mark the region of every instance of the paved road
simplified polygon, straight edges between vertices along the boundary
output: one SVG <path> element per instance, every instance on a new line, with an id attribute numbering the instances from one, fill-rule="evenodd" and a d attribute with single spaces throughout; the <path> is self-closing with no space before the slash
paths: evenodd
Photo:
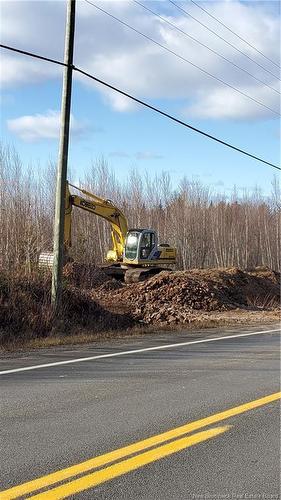
<path id="1" fill-rule="evenodd" d="M 0 494 L 0 498 L 28 498 L 57 499 L 67 496 L 77 499 L 162 499 L 279 499 L 280 484 L 278 471 L 280 460 L 280 411 L 277 396 L 271 396 L 280 390 L 279 365 L 280 331 L 236 337 L 244 333 L 278 329 L 278 325 L 264 325 L 260 328 L 226 329 L 143 336 L 139 338 L 74 348 L 68 347 L 1 356 L 1 371 L 13 370 L 0 376 L 1 391 L 1 484 L 6 493 Z M 41 482 L 30 483 L 21 490 L 10 490 L 14 486 L 42 477 Z M 172 343 L 185 344 L 154 350 L 145 349 Z M 221 340 L 191 343 L 222 336 L 230 337 Z M 41 367 L 25 371 L 14 371 L 36 365 Z M 65 468 L 86 462 L 67 473 Z M 45 476 L 59 470 L 64 470 L 56 476 Z M 108 354 L 97 359 L 79 360 Z M 213 415 L 213 419 L 201 420 Z M 139 350 L 133 354 L 126 351 Z M 93 457 L 102 457 L 90 462 Z M 60 363 L 71 360 L 69 364 Z"/>

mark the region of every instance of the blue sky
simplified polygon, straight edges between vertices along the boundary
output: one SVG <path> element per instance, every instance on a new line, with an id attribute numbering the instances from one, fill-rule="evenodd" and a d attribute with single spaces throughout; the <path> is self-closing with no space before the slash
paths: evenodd
<path id="1" fill-rule="evenodd" d="M 278 164 L 280 135 L 278 118 L 245 98 L 223 88 L 171 56 L 137 37 L 81 1 L 77 7 L 75 64 L 179 117 L 191 124 L 268 160 Z M 256 184 L 261 186 L 265 193 L 269 193 L 274 170 L 217 144 L 144 109 L 134 106 L 82 78 L 74 77 L 72 111 L 74 121 L 70 144 L 69 163 L 76 178 L 82 178 L 92 162 L 103 155 L 122 180 L 132 167 L 154 174 L 163 170 L 170 172 L 174 185 L 185 175 L 189 178 L 198 178 L 216 190 L 227 192 L 234 185 L 252 190 Z M 2 101 L 1 112 L 1 134 L 3 142 L 13 144 L 26 164 L 31 163 L 44 165 L 49 159 L 56 160 L 58 151 L 57 114 L 60 108 L 62 75 L 61 70 L 37 61 L 27 62 L 25 57 L 5 54 L 2 71 L 7 71 L 1 86 Z M 1 2 L 1 8 L 7 25 L 2 31 L 1 42 L 61 59 L 63 51 L 63 33 L 65 9 L 64 2 L 13 2 Z M 168 45 L 204 67 L 277 110 L 276 101 L 270 90 L 249 82 L 242 76 L 203 51 L 196 53 L 184 37 L 161 25 L 138 9 L 137 18 L 129 2 L 98 2 L 104 8 Z M 200 4 L 236 30 L 232 11 L 244 21 L 239 23 L 240 34 L 245 36 L 270 57 L 277 60 L 276 45 L 279 35 L 276 23 L 278 14 L 277 2 L 204 2 Z M 190 21 L 168 7 L 167 2 L 146 2 L 147 6 L 164 15 L 169 15 L 169 19 L 212 47 L 277 88 L 269 74 L 232 51 L 195 23 L 187 25 Z M 277 68 L 224 30 L 223 35 L 271 71 Z M 180 4 L 213 28 L 211 20 L 187 2 Z M 265 34 L 263 22 L 269 27 Z M 33 25 L 34 33 L 29 35 Z"/>

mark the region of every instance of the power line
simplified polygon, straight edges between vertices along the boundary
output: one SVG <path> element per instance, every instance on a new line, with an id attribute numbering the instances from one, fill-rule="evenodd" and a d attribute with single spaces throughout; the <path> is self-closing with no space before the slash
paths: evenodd
<path id="1" fill-rule="evenodd" d="M 261 51 L 258 49 L 252 44 L 246 40 L 240 35 L 236 32 L 230 28 L 220 20 L 209 12 L 208 10 L 204 8 L 193 0 L 190 0 L 190 1 L 209 16 L 215 20 L 229 31 L 257 52 L 269 61 L 280 69 L 280 66 L 274 61 L 267 56 Z"/>
<path id="2" fill-rule="evenodd" d="M 62 66 L 66 66 L 65 63 L 54 59 L 39 55 L 32 52 L 30 52 L 16 48 L 7 45 L 1 44 L 0 43 L 0 47 L 20 54 L 25 55 L 41 60 L 49 62 Z"/>
<path id="3" fill-rule="evenodd" d="M 244 52 L 228 41 L 210 28 L 205 24 L 196 18 L 172 0 L 167 0 L 187 16 L 191 18 L 209 31 L 221 40 L 243 55 L 251 61 L 253 62 L 266 72 L 270 74 L 272 76 L 277 79 L 280 79 L 276 75 L 269 70 L 267 69 L 259 63 Z"/>
<path id="4" fill-rule="evenodd" d="M 72 65 L 72 69 L 77 72 L 118 93 L 143 106 L 177 123 L 214 141 L 260 162 L 281 171 L 280 167 L 276 165 L 231 144 L 201 130 L 167 113 L 160 109 L 153 106 L 110 84 L 98 78 L 76 66 Z M 47 58 L 31 52 L 25 51 L 8 46 L 0 44 L 0 47 L 9 50 L 28 56 L 57 64 L 62 66 L 66 66 L 66 64 L 58 60 Z"/>
<path id="5" fill-rule="evenodd" d="M 145 102 L 133 96 L 128 93 L 121 90 L 114 86 L 109 84 L 78 68 L 75 68 L 78 72 L 113 90 L 126 97 L 162 115 L 177 123 L 198 133 L 221 144 L 239 152 L 245 155 L 257 160 L 281 171 L 281 168 L 248 152 L 230 144 L 220 139 L 197 128 L 192 126 L 181 120 L 165 112 L 160 109 Z"/>
<path id="6" fill-rule="evenodd" d="M 238 65 L 221 54 L 211 48 L 207 45 L 202 42 L 189 34 L 154 11 L 137 0 L 131 0 L 136 4 L 140 6 L 147 11 L 151 13 L 167 24 L 173 29 L 177 30 L 179 32 L 192 40 L 202 46 L 222 59 L 232 65 L 236 68 L 240 70 L 254 79 L 280 95 L 279 91 L 258 78 L 248 71 Z"/>
<path id="7" fill-rule="evenodd" d="M 175 56 L 181 60 L 189 64 L 208 76 L 222 84 L 228 87 L 259 105 L 267 109 L 280 117 L 280 114 L 265 104 L 259 101 L 253 97 L 247 94 L 228 83 L 204 69 L 177 53 L 167 47 L 149 36 L 141 32 L 124 21 L 110 13 L 88 0 L 84 0 L 86 2 L 116 21 L 130 29 L 143 37 L 153 43 Z"/>

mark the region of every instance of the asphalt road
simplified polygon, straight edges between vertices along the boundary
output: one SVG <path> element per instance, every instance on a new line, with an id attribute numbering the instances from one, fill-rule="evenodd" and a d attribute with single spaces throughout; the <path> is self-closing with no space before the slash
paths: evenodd
<path id="1" fill-rule="evenodd" d="M 239 334 L 278 329 L 279 325 L 264 325 L 254 328 L 209 330 L 145 336 L 138 338 L 72 348 L 66 347 L 1 356 L 0 380 L 1 388 L 1 486 L 4 491 L 0 498 L 39 498 L 56 499 L 68 496 L 77 499 L 162 499 L 252 499 L 278 499 L 280 492 L 279 470 L 280 458 L 280 408 L 277 396 L 270 396 L 280 391 L 280 331 L 237 337 Z M 11 490 L 16 486 L 42 477 L 41 482 L 30 483 L 21 490 Z M 191 344 L 195 341 L 233 335 L 236 337 Z M 186 344 L 153 350 L 146 349 L 175 343 Z M 67 474 L 65 469 L 85 461 L 82 465 Z M 14 370 L 36 366 L 40 368 L 23 371 Z M 104 355 L 111 355 L 82 361 L 78 358 L 91 358 Z M 56 476 L 45 476 L 60 470 L 64 470 Z M 123 448 L 135 443 L 140 443 L 128 449 Z M 214 415 L 213 420 L 201 420 Z M 102 457 L 90 463 L 93 457 Z"/>

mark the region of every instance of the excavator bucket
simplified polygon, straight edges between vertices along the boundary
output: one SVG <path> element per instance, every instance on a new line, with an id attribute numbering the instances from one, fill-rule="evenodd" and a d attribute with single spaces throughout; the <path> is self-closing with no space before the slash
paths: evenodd
<path id="1" fill-rule="evenodd" d="M 54 258 L 53 252 L 44 252 L 39 255 L 39 259 L 38 264 L 39 269 L 47 269 L 52 270 Z"/>

